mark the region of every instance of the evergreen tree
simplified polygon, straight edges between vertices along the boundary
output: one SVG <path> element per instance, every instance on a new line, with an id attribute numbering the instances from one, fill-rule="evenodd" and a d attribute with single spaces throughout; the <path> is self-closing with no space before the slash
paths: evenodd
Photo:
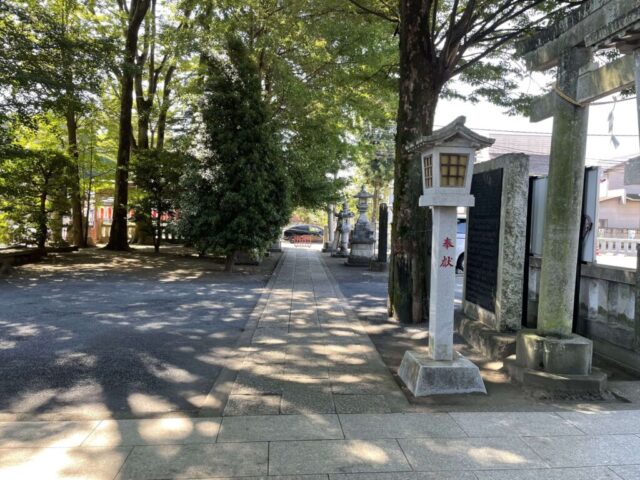
<path id="1" fill-rule="evenodd" d="M 154 231 L 154 250 L 158 254 L 162 235 L 162 219 L 164 215 L 170 213 L 176 206 L 180 192 L 180 177 L 189 163 L 193 160 L 190 156 L 182 154 L 181 152 L 152 149 L 136 152 L 132 167 L 133 175 L 136 186 L 142 190 L 143 194 L 140 202 L 143 214 L 149 213 L 154 209 L 156 213 Z"/>
<path id="2" fill-rule="evenodd" d="M 39 249 L 44 251 L 53 212 L 59 213 L 67 208 L 65 192 L 69 185 L 68 168 L 71 162 L 66 155 L 57 151 L 49 150 L 32 150 L 14 146 L 2 146 L 0 152 L 0 209 L 13 226 L 15 234 L 13 240 L 35 241 Z"/>
<path id="3" fill-rule="evenodd" d="M 274 128 L 270 113 L 262 96 L 259 71 L 256 63 L 240 39 L 230 38 L 227 42 L 224 58 L 208 58 L 208 76 L 205 84 L 202 111 L 207 152 L 196 168 L 188 172 L 184 179 L 187 193 L 181 203 L 181 234 L 203 253 L 211 250 L 227 257 L 225 270 L 232 271 L 236 254 L 241 251 L 263 250 L 278 237 L 290 214 L 289 184 L 279 140 Z"/>

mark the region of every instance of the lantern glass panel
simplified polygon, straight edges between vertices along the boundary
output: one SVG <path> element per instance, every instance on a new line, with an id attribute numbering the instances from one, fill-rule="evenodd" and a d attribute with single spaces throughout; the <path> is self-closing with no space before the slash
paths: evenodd
<path id="1" fill-rule="evenodd" d="M 467 167 L 468 165 L 469 156 L 465 154 L 448 154 L 442 153 L 440 157 L 441 178 L 440 185 L 442 187 L 464 187 Z"/>
<path id="2" fill-rule="evenodd" d="M 424 188 L 433 188 L 433 167 L 432 156 L 430 155 L 424 157 L 423 160 L 424 182 Z"/>

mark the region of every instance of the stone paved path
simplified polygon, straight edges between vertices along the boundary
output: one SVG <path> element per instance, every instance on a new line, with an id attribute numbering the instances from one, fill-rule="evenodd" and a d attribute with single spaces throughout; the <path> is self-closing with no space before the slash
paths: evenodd
<path id="1" fill-rule="evenodd" d="M 253 326 L 240 349 L 236 380 L 219 383 L 220 395 L 228 394 L 221 416 L 191 418 L 186 416 L 153 419 L 46 422 L 0 422 L 0 479 L 141 479 L 198 478 L 308 480 L 505 480 L 640 479 L 640 411 L 487 413 L 412 413 L 357 321 L 340 306 L 340 298 L 317 252 L 289 250 L 252 317 Z"/>
<path id="2" fill-rule="evenodd" d="M 245 356 L 224 412 L 224 416 L 241 415 L 357 413 L 385 413 L 402 411 L 408 407 L 408 403 L 359 322 L 343 308 L 344 303 L 337 293 L 317 252 L 305 250 L 289 250 L 279 267 L 267 301 L 249 345 L 243 348 Z"/>

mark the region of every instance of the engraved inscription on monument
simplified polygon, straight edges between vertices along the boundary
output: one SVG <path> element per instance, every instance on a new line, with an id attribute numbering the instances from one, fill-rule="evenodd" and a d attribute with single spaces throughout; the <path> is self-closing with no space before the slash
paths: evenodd
<path id="1" fill-rule="evenodd" d="M 470 193 L 475 196 L 475 207 L 470 208 L 468 221 L 465 252 L 466 260 L 466 300 L 494 313 L 497 287 L 497 275 L 500 229 L 501 202 L 503 170 L 498 169 L 487 172 L 474 174 Z"/>

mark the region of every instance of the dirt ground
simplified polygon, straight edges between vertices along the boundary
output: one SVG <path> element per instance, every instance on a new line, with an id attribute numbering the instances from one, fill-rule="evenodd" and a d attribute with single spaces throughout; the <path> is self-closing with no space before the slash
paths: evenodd
<path id="1" fill-rule="evenodd" d="M 416 398 L 411 395 L 397 376 L 397 371 L 406 350 L 426 350 L 428 342 L 428 324 L 403 325 L 387 317 L 386 303 L 388 274 L 369 271 L 365 268 L 346 267 L 343 259 L 330 257 L 324 253 L 323 257 L 346 299 L 364 326 L 383 359 L 410 401 L 418 411 L 550 411 L 583 409 L 590 410 L 633 409 L 640 408 L 640 382 L 638 377 L 596 357 L 593 364 L 609 373 L 608 390 L 603 396 L 583 395 L 564 395 L 526 389 L 511 382 L 500 361 L 491 361 L 469 347 L 459 335 L 454 335 L 457 350 L 479 366 L 488 394 L 450 395 Z"/>

